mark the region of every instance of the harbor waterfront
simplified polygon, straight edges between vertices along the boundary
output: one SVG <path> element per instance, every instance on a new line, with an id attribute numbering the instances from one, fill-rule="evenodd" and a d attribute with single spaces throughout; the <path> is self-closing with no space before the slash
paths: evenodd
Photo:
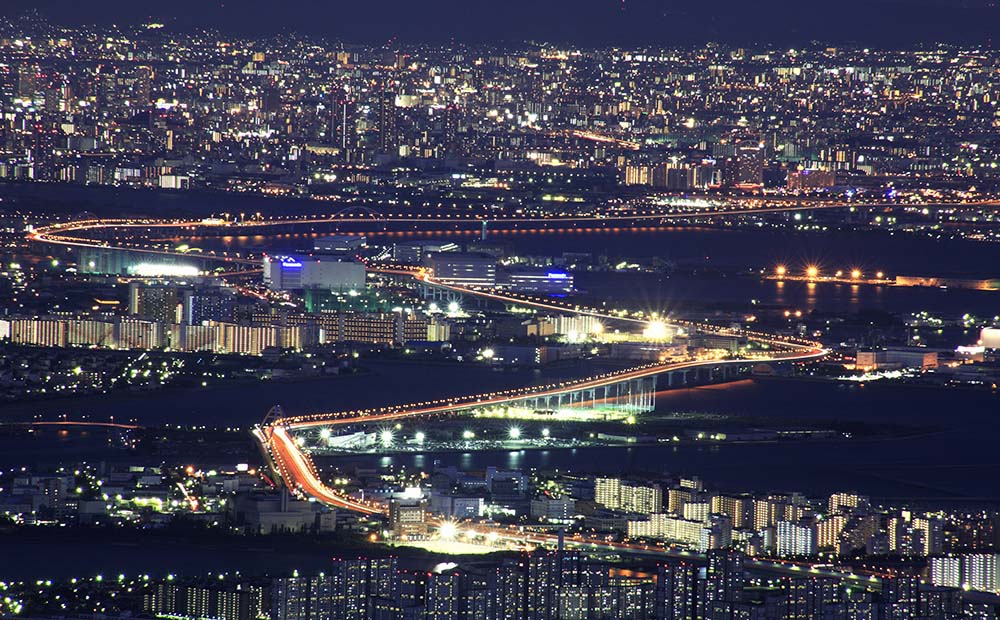
<path id="1" fill-rule="evenodd" d="M 993 504 L 999 500 L 989 490 L 1000 466 L 990 447 L 1000 440 L 994 420 L 998 396 L 985 392 L 915 389 L 903 386 L 841 384 L 790 379 L 763 379 L 658 393 L 655 415 L 690 414 L 722 417 L 722 427 L 745 427 L 748 418 L 761 428 L 821 427 L 845 422 L 892 426 L 889 436 L 739 444 L 668 445 L 562 450 L 505 450 L 481 453 L 402 454 L 320 458 L 345 469 L 353 465 L 428 468 L 438 461 L 468 469 L 481 469 L 495 461 L 505 467 L 586 471 L 578 463 L 596 463 L 617 473 L 662 472 L 699 474 L 717 486 L 763 490 L 815 489 L 817 493 L 833 492 L 847 471 L 858 487 L 874 497 L 955 505 L 978 498 Z M 432 389 L 443 376 L 453 376 L 454 369 L 413 363 L 372 363 L 370 374 L 326 380 L 184 390 L 162 394 L 153 402 L 146 396 L 93 396 L 71 403 L 45 401 L 19 406 L 4 406 L 5 416 L 56 418 L 62 415 L 132 417 L 144 425 L 197 425 L 246 427 L 260 420 L 260 403 L 281 404 L 289 412 L 311 412 L 336 402 L 348 407 L 370 404 L 398 404 L 392 395 L 400 393 L 438 395 Z M 534 372 L 498 373 L 483 369 L 467 369 L 462 385 L 482 391 L 539 381 Z M 8 466 L 40 460 L 40 452 L 30 444 L 11 444 L 0 457 Z M 51 439 L 60 455 L 70 456 L 80 444 L 79 438 Z M 100 436 L 84 454 L 107 454 Z M 375 388 L 389 381 L 399 387 L 402 376 L 411 382 L 390 392 Z M 952 412 L 945 425 L 938 416 L 944 409 Z M 698 417 L 684 425 L 698 429 Z"/>
<path id="2" fill-rule="evenodd" d="M 10 0 L 0 4 L 0 620 L 998 620 L 1000 614 L 1000 132 L 1000 7 L 995 0 L 849 0 L 820 13 L 789 0 L 682 5 L 671 0 L 559 0 L 498 4 L 374 0 L 362 5 L 297 1 L 137 4 L 118 0 Z"/>

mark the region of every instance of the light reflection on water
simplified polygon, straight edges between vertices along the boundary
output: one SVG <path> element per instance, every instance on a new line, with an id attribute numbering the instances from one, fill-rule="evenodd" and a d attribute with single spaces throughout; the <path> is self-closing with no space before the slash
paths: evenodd
<path id="1" fill-rule="evenodd" d="M 626 301 L 626 297 L 664 308 L 712 304 L 739 304 L 749 309 L 750 300 L 810 312 L 857 312 L 868 309 L 904 313 L 922 310 L 960 315 L 965 313 L 994 315 L 1000 293 L 990 292 L 851 285 L 841 283 L 761 280 L 753 277 L 717 278 L 710 270 L 717 269 L 746 274 L 781 263 L 798 273 L 806 262 L 818 264 L 822 273 L 857 268 L 868 274 L 878 270 L 907 275 L 944 273 L 955 274 L 1000 264 L 1000 244 L 976 244 L 867 233 L 796 234 L 780 231 L 723 230 L 693 227 L 666 226 L 646 229 L 610 229 L 592 233 L 579 228 L 570 233 L 500 235 L 494 238 L 512 254 L 558 254 L 562 252 L 583 252 L 615 259 L 624 257 L 637 258 L 654 256 L 688 269 L 710 268 L 704 275 L 577 272 L 577 287 L 603 299 Z M 334 231 L 174 240 L 178 243 L 188 241 L 205 248 L 293 250 L 311 247 L 311 239 Z M 400 231 L 391 236 L 370 236 L 371 243 L 392 243 L 411 233 Z M 412 231 L 426 238 L 450 236 L 456 231 Z"/>
<path id="2" fill-rule="evenodd" d="M 937 505 L 959 505 L 972 499 L 982 505 L 1000 505 L 1000 495 L 995 484 L 1000 468 L 994 456 L 996 443 L 1000 440 L 1000 426 L 995 424 L 995 412 L 1000 410 L 1000 396 L 987 392 L 870 386 L 865 388 L 824 383 L 773 380 L 751 381 L 657 394 L 658 412 L 697 412 L 770 422 L 779 427 L 800 423 L 804 426 L 847 424 L 900 425 L 901 429 L 880 437 L 857 436 L 850 440 L 783 441 L 759 443 L 675 443 L 619 447 L 410 454 L 341 457 L 333 460 L 346 470 L 373 462 L 423 469 L 434 463 L 477 472 L 489 466 L 523 470 L 557 470 L 583 474 L 670 474 L 702 476 L 708 484 L 732 491 L 801 491 L 816 497 L 848 488 L 889 500 L 898 498 Z M 697 419 L 684 427 L 698 428 Z"/>

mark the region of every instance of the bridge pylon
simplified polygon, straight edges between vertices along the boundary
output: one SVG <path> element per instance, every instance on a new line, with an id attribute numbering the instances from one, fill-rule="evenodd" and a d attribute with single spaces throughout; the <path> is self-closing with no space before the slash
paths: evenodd
<path id="1" fill-rule="evenodd" d="M 268 411 L 261 422 L 260 426 L 262 431 L 266 434 L 270 432 L 270 430 L 274 423 L 278 421 L 284 417 L 283 408 L 279 405 L 273 405 Z"/>
<path id="2" fill-rule="evenodd" d="M 265 463 L 271 472 L 274 483 L 279 486 L 285 483 L 281 470 L 278 466 L 273 456 L 270 452 L 269 443 L 272 439 L 273 425 L 284 417 L 283 411 L 280 405 L 276 405 L 271 407 L 261 422 L 259 428 L 262 441 L 258 442 L 258 447 Z"/>

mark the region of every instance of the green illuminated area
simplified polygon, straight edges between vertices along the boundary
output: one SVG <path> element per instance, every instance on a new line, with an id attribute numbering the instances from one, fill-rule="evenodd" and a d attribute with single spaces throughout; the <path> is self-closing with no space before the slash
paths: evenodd
<path id="1" fill-rule="evenodd" d="M 304 294 L 304 301 L 307 312 L 341 312 L 346 311 L 369 312 L 388 312 L 393 308 L 414 301 L 394 291 L 381 288 L 369 287 L 363 290 L 349 290 L 345 291 L 320 289 L 305 289 Z"/>
<path id="2" fill-rule="evenodd" d="M 569 422 L 622 421 L 630 424 L 635 423 L 638 407 L 634 412 L 611 405 L 612 406 L 598 406 L 563 408 L 551 410 L 539 410 L 526 407 L 500 407 L 478 410 L 471 415 L 477 418 L 506 419 L 541 421 L 551 420 L 561 422 Z"/>

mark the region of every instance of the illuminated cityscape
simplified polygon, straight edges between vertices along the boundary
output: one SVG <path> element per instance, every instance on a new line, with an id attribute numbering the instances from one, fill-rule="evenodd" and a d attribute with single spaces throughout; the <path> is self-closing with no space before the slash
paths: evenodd
<path id="1" fill-rule="evenodd" d="M 118 0 L 27 6 L 0 7 L 0 618 L 282 620 L 986 620 L 1000 615 L 1000 426 L 1000 58 L 992 39 L 1000 14 L 991 0 L 903 0 L 893 5 L 855 0 L 808 21 L 786 0 L 747 13 L 732 0 L 718 0 L 712 20 L 668 0 L 449 8 L 379 0 L 365 7 L 266 6 L 153 7 L 153 18 Z M 847 14 L 857 29 L 837 34 Z"/>

